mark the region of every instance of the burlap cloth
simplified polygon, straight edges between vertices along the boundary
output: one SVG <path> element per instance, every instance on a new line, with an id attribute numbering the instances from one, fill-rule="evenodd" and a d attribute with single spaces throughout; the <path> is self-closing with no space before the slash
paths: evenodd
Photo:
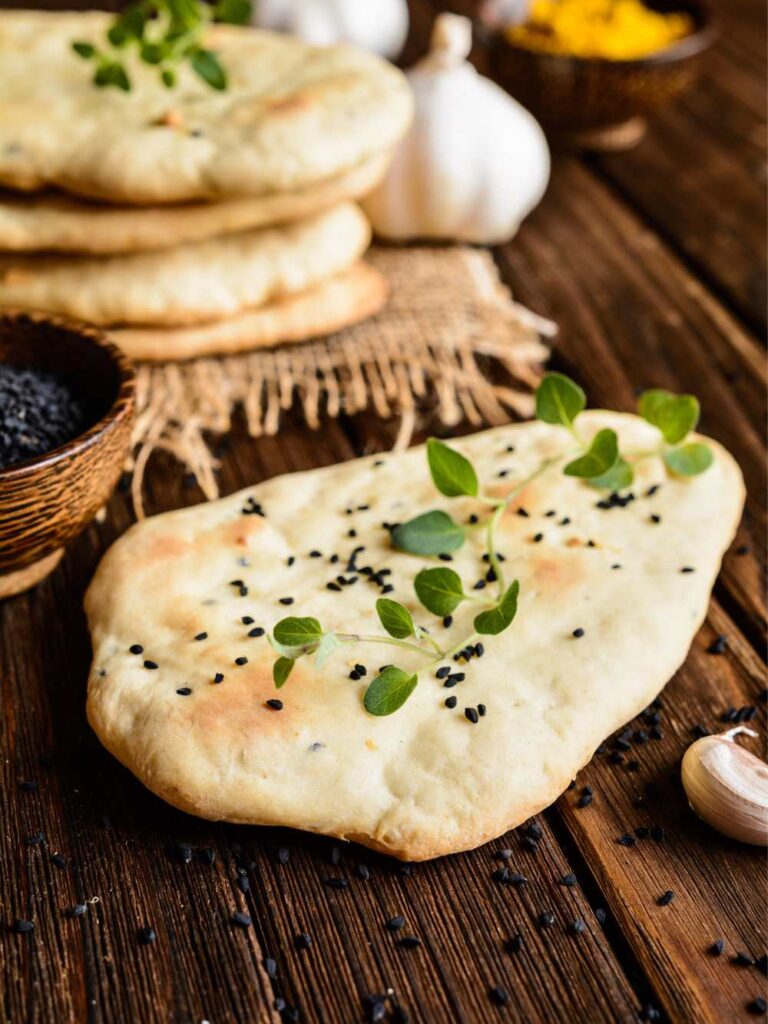
<path id="1" fill-rule="evenodd" d="M 555 325 L 513 302 L 488 252 L 463 246 L 442 247 L 373 248 L 366 258 L 388 278 L 392 294 L 383 312 L 363 323 L 315 342 L 227 357 L 140 366 L 138 373 L 138 404 L 133 439 L 133 497 L 138 516 L 142 514 L 141 488 L 145 467 L 154 449 L 168 450 L 194 475 L 207 498 L 218 496 L 212 438 L 230 431 L 233 411 L 241 406 L 250 436 L 277 433 L 282 413 L 298 405 L 310 429 L 319 427 L 323 415 L 334 417 L 370 408 L 381 418 L 402 417 L 396 448 L 408 446 L 418 410 L 425 409 L 447 426 L 466 420 L 475 427 L 508 422 L 510 415 L 529 416 L 533 408 L 532 394 L 549 353 L 544 340 L 555 335 Z"/>

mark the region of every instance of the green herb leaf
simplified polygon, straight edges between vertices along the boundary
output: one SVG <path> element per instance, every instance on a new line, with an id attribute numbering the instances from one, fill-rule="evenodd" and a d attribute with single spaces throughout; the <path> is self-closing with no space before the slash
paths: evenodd
<path id="1" fill-rule="evenodd" d="M 273 632 L 274 639 L 280 644 L 286 647 L 299 648 L 318 645 L 323 637 L 323 630 L 319 621 L 315 618 L 288 617 L 279 621 L 275 626 Z"/>
<path id="2" fill-rule="evenodd" d="M 462 455 L 442 442 L 434 438 L 430 438 L 427 443 L 427 454 L 430 471 L 434 484 L 441 493 L 449 497 L 464 496 L 477 496 L 479 488 L 478 478 L 472 464 Z"/>
<path id="3" fill-rule="evenodd" d="M 589 485 L 598 489 L 604 489 L 613 492 L 622 490 L 630 486 L 634 478 L 633 470 L 626 460 L 620 456 L 614 465 L 606 472 L 599 476 L 588 479 Z"/>
<path id="4" fill-rule="evenodd" d="M 434 614 L 443 617 L 452 613 L 465 597 L 461 579 L 456 572 L 448 568 L 429 568 L 420 571 L 415 578 L 414 586 L 417 596 L 424 607 Z"/>
<path id="5" fill-rule="evenodd" d="M 250 0 L 218 0 L 214 8 L 214 16 L 217 21 L 233 24 L 245 24 L 249 22 L 252 10 L 252 5 Z"/>
<path id="6" fill-rule="evenodd" d="M 586 397 L 582 388 L 565 375 L 554 372 L 546 373 L 536 392 L 536 417 L 547 423 L 571 427 L 576 417 L 586 406 Z"/>
<path id="7" fill-rule="evenodd" d="M 415 634 L 415 627 L 410 612 L 402 604 L 387 598 L 379 598 L 376 603 L 376 610 L 382 626 L 389 635 L 397 639 L 404 639 Z"/>
<path id="8" fill-rule="evenodd" d="M 599 431 L 585 454 L 569 463 L 563 470 L 566 475 L 592 480 L 605 474 L 614 467 L 619 458 L 618 447 L 618 439 L 614 430 L 606 428 Z"/>
<path id="9" fill-rule="evenodd" d="M 369 713 L 376 716 L 384 716 L 392 714 L 400 708 L 410 696 L 417 684 L 418 678 L 416 674 L 410 674 L 394 666 L 389 666 L 369 684 L 364 697 L 364 706 Z"/>
<path id="10" fill-rule="evenodd" d="M 273 665 L 273 679 L 277 689 L 281 688 L 285 683 L 289 677 L 295 664 L 294 660 L 283 656 L 277 659 Z"/>
<path id="11" fill-rule="evenodd" d="M 227 76 L 216 55 L 211 50 L 199 49 L 192 54 L 191 63 L 194 70 L 208 85 L 217 90 L 224 90 L 227 86 Z"/>
<path id="12" fill-rule="evenodd" d="M 90 59 L 94 57 L 96 53 L 96 49 L 91 43 L 82 41 L 76 41 L 72 42 L 72 48 L 76 54 L 85 59 Z"/>
<path id="13" fill-rule="evenodd" d="M 322 668 L 327 661 L 342 645 L 336 634 L 332 632 L 326 632 L 323 636 L 317 648 L 315 658 L 315 665 L 318 669 Z"/>
<path id="14" fill-rule="evenodd" d="M 677 395 L 662 389 L 654 389 L 643 393 L 638 404 L 639 413 L 647 421 L 659 429 L 667 444 L 678 444 L 695 428 L 699 420 L 700 408 L 698 400 L 692 395 Z"/>
<path id="15" fill-rule="evenodd" d="M 176 73 L 171 69 L 167 68 L 162 70 L 161 75 L 162 84 L 167 88 L 173 88 L 177 82 Z"/>
<path id="16" fill-rule="evenodd" d="M 461 547 L 465 540 L 464 531 L 446 512 L 435 510 L 418 516 L 411 520 L 394 528 L 391 535 L 394 546 L 399 550 L 414 554 L 433 555 L 455 551 Z"/>
<path id="17" fill-rule="evenodd" d="M 142 44 L 140 52 L 142 60 L 147 64 L 154 65 L 160 64 L 165 58 L 167 54 L 167 48 L 156 43 L 146 42 Z"/>
<path id="18" fill-rule="evenodd" d="M 492 609 L 480 613 L 474 620 L 474 627 L 477 632 L 484 635 L 496 635 L 505 630 L 514 620 L 517 610 L 519 590 L 519 581 L 515 580 L 506 591 L 498 605 Z"/>
<path id="19" fill-rule="evenodd" d="M 94 76 L 93 83 L 99 87 L 114 86 L 126 92 L 130 91 L 131 87 L 129 79 L 123 65 L 117 62 L 108 62 L 99 66 Z"/>
<path id="20" fill-rule="evenodd" d="M 714 456 L 711 449 L 706 444 L 694 442 L 667 451 L 663 456 L 666 466 L 674 473 L 685 476 L 694 476 L 705 472 L 712 464 Z"/>

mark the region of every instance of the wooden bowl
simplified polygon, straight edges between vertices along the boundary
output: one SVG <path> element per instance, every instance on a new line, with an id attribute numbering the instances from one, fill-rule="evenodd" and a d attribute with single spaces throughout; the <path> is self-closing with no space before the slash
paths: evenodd
<path id="1" fill-rule="evenodd" d="M 64 545 L 82 531 L 106 502 L 116 484 L 129 449 L 135 397 L 135 377 L 129 360 L 97 330 L 66 319 L 14 311 L 0 313 L 0 363 L 52 371 L 74 381 L 79 394 L 87 404 L 92 425 L 78 437 L 43 455 L 0 470 L 0 599 L 26 590 L 52 571 L 62 556 Z"/>
<path id="2" fill-rule="evenodd" d="M 700 0 L 646 0 L 649 7 L 666 12 L 673 11 L 688 14 L 694 22 L 695 30 L 663 50 L 646 57 L 632 60 L 612 60 L 536 52 L 509 42 L 501 30 L 488 33 L 490 68 L 495 79 L 528 109 L 551 135 L 568 137 L 589 148 L 608 149 L 627 148 L 641 139 L 646 124 L 645 118 L 666 105 L 691 84 L 699 72 L 704 54 L 718 34 L 709 7 Z"/>

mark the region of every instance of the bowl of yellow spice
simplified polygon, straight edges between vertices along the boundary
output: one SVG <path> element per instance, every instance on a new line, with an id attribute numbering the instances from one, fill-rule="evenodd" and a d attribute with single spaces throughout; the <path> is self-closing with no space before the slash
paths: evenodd
<path id="1" fill-rule="evenodd" d="M 481 7 L 481 19 L 490 36 L 490 60 L 493 74 L 502 85 L 537 117 L 551 134 L 566 136 L 590 148 L 619 149 L 635 145 L 645 130 L 647 116 L 665 106 L 691 84 L 700 70 L 702 58 L 717 34 L 709 8 L 700 0 L 487 0 Z"/>

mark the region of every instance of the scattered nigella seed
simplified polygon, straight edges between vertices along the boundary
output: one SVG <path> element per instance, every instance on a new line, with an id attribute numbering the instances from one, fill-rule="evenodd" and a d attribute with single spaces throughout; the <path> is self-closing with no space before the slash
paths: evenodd
<path id="1" fill-rule="evenodd" d="M 554 914 L 549 911 L 542 911 L 538 916 L 537 921 L 540 928 L 545 929 L 550 927 L 554 924 L 555 920 Z"/>
<path id="2" fill-rule="evenodd" d="M 312 937 L 307 933 L 297 933 L 294 938 L 294 945 L 299 950 L 304 950 L 309 948 L 312 943 Z"/>
<path id="3" fill-rule="evenodd" d="M 138 644 L 134 644 L 129 647 L 129 652 L 133 655 L 138 655 L 143 654 L 144 647 Z"/>
<path id="4" fill-rule="evenodd" d="M 238 666 L 242 666 L 248 663 L 247 657 L 243 656 L 239 656 L 234 660 L 234 664 Z"/>
<path id="5" fill-rule="evenodd" d="M 453 709 L 457 706 L 457 697 L 454 695 L 450 695 L 444 702 L 445 708 Z"/>
<path id="6" fill-rule="evenodd" d="M 763 996 L 756 997 L 747 1004 L 747 1011 L 751 1014 L 756 1016 L 759 1015 L 764 1015 L 768 1009 L 768 1003 Z"/>
<path id="7" fill-rule="evenodd" d="M 245 930 L 251 926 L 251 917 L 246 913 L 240 911 L 236 911 L 231 916 L 230 921 L 232 925 Z"/>
<path id="8" fill-rule="evenodd" d="M 658 906 L 667 906 L 672 903 L 675 897 L 675 893 L 671 890 L 667 890 L 658 900 Z"/>
<path id="9" fill-rule="evenodd" d="M 324 884 L 330 888 L 337 890 L 343 890 L 348 888 L 348 879 L 337 877 L 330 877 L 325 879 L 324 880 Z"/>
<path id="10" fill-rule="evenodd" d="M 278 711 L 283 709 L 284 705 L 282 701 L 275 698 L 266 700 L 266 706 L 274 710 Z"/>
<path id="11" fill-rule="evenodd" d="M 755 966 L 755 960 L 746 953 L 739 951 L 735 956 L 731 958 L 731 962 L 738 966 L 747 967 L 751 967 Z"/>
<path id="12" fill-rule="evenodd" d="M 385 928 L 390 931 L 399 931 L 405 924 L 405 918 L 401 915 L 395 915 L 385 923 Z"/>
<path id="13" fill-rule="evenodd" d="M 718 655 L 724 653 L 728 646 L 727 640 L 724 635 L 720 634 L 716 638 L 706 649 L 706 653 L 714 655 Z"/>
<path id="14" fill-rule="evenodd" d="M 572 636 L 575 638 L 580 638 L 585 635 L 585 631 L 582 627 L 578 627 L 572 631 Z"/>
<path id="15" fill-rule="evenodd" d="M 506 945 L 507 951 L 512 954 L 516 954 L 520 952 L 524 944 L 523 934 L 517 933 L 509 939 Z"/>
<path id="16" fill-rule="evenodd" d="M 464 709 L 464 714 L 466 719 L 473 724 L 477 724 L 479 720 L 478 711 L 474 708 L 468 707 Z"/>
<path id="17" fill-rule="evenodd" d="M 713 942 L 709 948 L 709 953 L 714 957 L 719 957 L 723 954 L 725 946 L 725 942 L 723 938 L 718 938 Z"/>
<path id="18" fill-rule="evenodd" d="M 586 924 L 582 918 L 578 918 L 570 923 L 569 929 L 573 934 L 578 935 L 583 933 L 586 929 Z"/>
<path id="19" fill-rule="evenodd" d="M 577 880 L 576 875 L 572 873 L 569 873 L 562 876 L 557 884 L 568 887 L 573 887 L 577 885 Z"/>
<path id="20" fill-rule="evenodd" d="M 144 660 L 143 667 L 148 670 L 154 670 L 158 669 L 158 665 L 156 662 L 149 660 Z"/>
<path id="21" fill-rule="evenodd" d="M 509 994 L 506 989 L 498 985 L 493 987 L 489 991 L 489 997 L 494 1004 L 498 1006 L 505 1006 L 509 1001 Z"/>
<path id="22" fill-rule="evenodd" d="M 219 684 L 224 681 L 224 675 L 218 671 L 214 676 L 213 682 L 216 684 Z"/>
<path id="23" fill-rule="evenodd" d="M 182 696 L 187 696 L 192 693 L 192 689 L 187 686 L 177 688 L 176 693 Z"/>
<path id="24" fill-rule="evenodd" d="M 607 914 L 604 908 L 596 908 L 594 914 L 595 912 L 595 918 L 599 924 L 603 925 L 607 918 Z"/>
<path id="25" fill-rule="evenodd" d="M 617 844 L 628 847 L 635 845 L 637 840 L 635 836 L 630 834 L 625 834 L 617 839 Z"/>
<path id="26" fill-rule="evenodd" d="M 401 937 L 397 942 L 398 946 L 404 949 L 415 949 L 421 945 L 421 939 L 414 935 L 409 935 Z"/>
<path id="27" fill-rule="evenodd" d="M 294 597 L 284 597 L 279 599 L 279 602 L 281 605 L 288 606 L 292 605 L 294 601 Z"/>
<path id="28" fill-rule="evenodd" d="M 248 637 L 255 638 L 263 636 L 265 633 L 264 627 L 259 627 L 257 626 L 248 631 Z"/>
<path id="29" fill-rule="evenodd" d="M 200 641 L 204 640 L 208 638 L 208 633 L 204 631 L 195 635 L 194 640 L 196 641 Z"/>
<path id="30" fill-rule="evenodd" d="M 155 942 L 157 937 L 154 929 L 150 926 L 145 926 L 138 929 L 137 934 L 137 939 L 140 945 L 149 945 Z"/>

